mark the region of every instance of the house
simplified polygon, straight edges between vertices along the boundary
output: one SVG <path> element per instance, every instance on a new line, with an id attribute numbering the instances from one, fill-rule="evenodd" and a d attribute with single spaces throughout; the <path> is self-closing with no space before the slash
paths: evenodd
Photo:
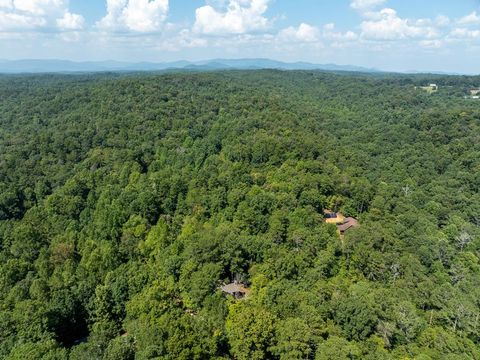
<path id="1" fill-rule="evenodd" d="M 480 94 L 480 89 L 471 89 L 470 91 L 470 95 L 473 97 L 474 96 L 476 96 Z"/>
<path id="2" fill-rule="evenodd" d="M 438 91 L 439 88 L 437 84 L 433 84 L 433 83 L 426 86 L 421 86 L 420 89 L 424 90 L 430 93 L 432 93 Z M 416 86 L 415 89 L 417 88 Z"/>
<path id="3" fill-rule="evenodd" d="M 220 287 L 221 291 L 232 296 L 236 299 L 239 300 L 244 298 L 249 295 L 250 290 L 243 284 L 236 282 L 232 282 L 234 283 L 227 284 Z"/>
<path id="4" fill-rule="evenodd" d="M 340 235 L 344 235 L 345 232 L 350 229 L 359 225 L 358 221 L 354 218 L 350 217 L 346 217 L 348 218 L 345 218 L 345 222 L 342 224 L 337 225 L 337 228 L 340 233 Z"/>
<path id="5" fill-rule="evenodd" d="M 330 224 L 334 224 L 337 226 L 337 230 L 341 236 L 342 236 L 350 229 L 359 225 L 358 221 L 352 217 L 344 217 L 341 213 L 337 213 L 332 211 L 326 208 L 324 211 L 325 222 Z"/>
<path id="6" fill-rule="evenodd" d="M 332 210 L 326 209 L 324 211 L 324 215 L 325 221 L 326 223 L 337 224 L 343 223 L 345 219 L 343 215 L 339 213 L 333 212 Z"/>

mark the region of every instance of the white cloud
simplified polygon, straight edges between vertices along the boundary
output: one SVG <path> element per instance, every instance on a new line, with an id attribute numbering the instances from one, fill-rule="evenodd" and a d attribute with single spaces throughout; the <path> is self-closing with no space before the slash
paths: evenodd
<path id="1" fill-rule="evenodd" d="M 358 34 L 352 31 L 348 31 L 344 32 L 335 30 L 335 24 L 331 23 L 326 24 L 321 28 L 316 27 L 305 23 L 303 23 L 296 27 L 291 26 L 280 31 L 275 37 L 276 43 L 279 49 L 287 49 L 284 51 L 295 51 L 295 49 L 305 48 L 305 44 L 312 52 L 315 49 L 324 49 L 327 47 L 338 49 L 352 46 L 359 38 Z"/>
<path id="2" fill-rule="evenodd" d="M 387 1 L 385 0 L 352 0 L 350 6 L 354 9 L 361 11 L 367 10 L 381 5 L 385 3 Z"/>
<path id="3" fill-rule="evenodd" d="M 290 42 L 315 42 L 319 40 L 320 36 L 320 32 L 318 28 L 305 23 L 301 23 L 297 28 L 292 26 L 284 29 L 279 32 L 278 37 L 279 41 Z"/>
<path id="4" fill-rule="evenodd" d="M 84 20 L 81 15 L 70 13 L 68 9 L 68 0 L 0 0 L 0 31 L 7 32 L 16 32 L 40 30 L 44 28 L 64 30 L 78 29 L 83 26 Z"/>
<path id="5" fill-rule="evenodd" d="M 224 11 L 215 9 L 212 5 L 207 5 L 196 9 L 196 16 L 195 23 L 193 28 L 196 33 L 212 35 L 242 34 L 267 29 L 270 25 L 270 21 L 262 15 L 267 11 L 270 0 L 230 0 L 227 7 Z"/>
<path id="6" fill-rule="evenodd" d="M 480 39 L 480 30 L 472 30 L 465 28 L 456 28 L 450 33 L 450 37 L 457 39 Z"/>
<path id="7" fill-rule="evenodd" d="M 419 45 L 424 48 L 429 49 L 440 49 L 444 44 L 445 43 L 441 40 L 437 39 L 433 40 L 423 40 L 419 41 Z"/>
<path id="8" fill-rule="evenodd" d="M 13 8 L 13 0 L 0 0 L 0 8 L 4 8 L 11 9 Z"/>
<path id="9" fill-rule="evenodd" d="M 420 27 L 432 26 L 433 22 L 431 19 L 427 18 L 422 18 L 414 21 L 414 25 Z"/>
<path id="10" fill-rule="evenodd" d="M 449 25 L 450 25 L 451 22 L 449 17 L 442 15 L 438 15 L 435 20 L 435 24 L 440 27 L 445 27 Z"/>
<path id="11" fill-rule="evenodd" d="M 330 31 L 334 30 L 335 26 L 335 24 L 333 23 L 327 23 L 329 24 L 325 24 L 323 27 L 325 31 Z"/>
<path id="12" fill-rule="evenodd" d="M 44 16 L 45 15 L 57 12 L 61 9 L 64 9 L 68 6 L 67 1 L 61 0 L 14 0 L 13 3 L 15 9 L 23 12 L 27 12 L 34 15 Z"/>
<path id="13" fill-rule="evenodd" d="M 480 15 L 478 15 L 476 11 L 474 11 L 468 15 L 458 20 L 458 23 L 461 25 L 473 25 L 480 24 Z"/>
<path id="14" fill-rule="evenodd" d="M 159 50 L 177 52 L 183 49 L 200 48 L 207 47 L 209 44 L 207 40 L 196 36 L 188 29 L 183 29 L 175 36 L 170 36 L 165 38 L 157 47 Z"/>
<path id="15" fill-rule="evenodd" d="M 130 31 L 142 33 L 153 32 L 161 30 L 168 14 L 169 4 L 169 0 L 107 0 L 107 15 L 97 23 L 97 27 L 103 30 L 110 31 Z"/>
<path id="16" fill-rule="evenodd" d="M 324 29 L 323 33 L 323 37 L 326 39 L 332 40 L 338 43 L 343 42 L 347 42 L 354 41 L 358 39 L 358 35 L 352 31 L 343 32 L 335 31 L 335 24 L 331 23 L 330 24 L 326 24 L 323 28 Z"/>
<path id="17" fill-rule="evenodd" d="M 20 14 L 15 12 L 8 12 L 0 11 L 0 32 L 2 31 L 7 32 L 31 30 L 45 26 L 47 22 L 45 18 Z"/>
<path id="18" fill-rule="evenodd" d="M 437 37 L 439 35 L 435 28 L 431 26 L 429 22 L 424 20 L 416 21 L 412 22 L 407 19 L 400 18 L 394 9 L 386 8 L 377 13 L 377 18 L 374 20 L 363 21 L 360 26 L 362 38 L 373 40 L 398 40 L 411 38 L 418 39 L 416 38 L 431 39 Z"/>
<path id="19" fill-rule="evenodd" d="M 84 26 L 85 22 L 84 18 L 80 15 L 76 14 L 73 14 L 67 11 L 68 12 L 65 12 L 63 17 L 56 20 L 57 27 L 63 30 L 81 30 Z"/>

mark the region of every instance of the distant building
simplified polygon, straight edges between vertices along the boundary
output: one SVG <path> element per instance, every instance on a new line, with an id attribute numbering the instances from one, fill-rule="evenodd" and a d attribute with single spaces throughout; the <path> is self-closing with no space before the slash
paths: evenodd
<path id="1" fill-rule="evenodd" d="M 470 95 L 473 97 L 474 96 L 476 96 L 480 94 L 480 89 L 471 89 L 470 91 Z"/>
<path id="2" fill-rule="evenodd" d="M 246 297 L 250 291 L 245 285 L 237 282 L 232 282 L 234 283 L 227 284 L 220 287 L 221 291 L 232 296 L 236 299 L 238 300 L 242 299 Z"/>
<path id="3" fill-rule="evenodd" d="M 337 213 L 332 211 L 328 209 L 324 209 L 324 214 L 325 222 L 331 224 L 335 224 L 340 235 L 342 236 L 350 229 L 359 225 L 358 221 L 354 217 L 349 217 L 345 218 L 341 213 Z"/>
<path id="4" fill-rule="evenodd" d="M 473 99 L 480 99 L 480 96 L 476 95 L 470 97 Z"/>
<path id="5" fill-rule="evenodd" d="M 342 236 L 345 232 L 350 229 L 359 225 L 358 221 L 354 218 L 350 217 L 346 217 L 348 218 L 345 218 L 345 222 L 342 224 L 337 225 L 337 228 Z"/>
<path id="6" fill-rule="evenodd" d="M 437 84 L 430 84 L 427 86 L 421 86 L 420 89 L 424 90 L 430 93 L 432 93 L 438 91 L 439 88 Z M 417 89 L 417 87 L 414 88 Z"/>
<path id="7" fill-rule="evenodd" d="M 335 224 L 339 224 L 343 223 L 345 219 L 343 215 L 339 213 L 336 213 L 328 209 L 326 209 L 324 210 L 324 214 L 325 222 L 328 223 Z"/>

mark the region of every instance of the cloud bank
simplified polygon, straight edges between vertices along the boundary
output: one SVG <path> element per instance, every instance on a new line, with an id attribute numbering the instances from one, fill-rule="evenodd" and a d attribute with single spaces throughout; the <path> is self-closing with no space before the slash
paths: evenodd
<path id="1" fill-rule="evenodd" d="M 84 29 L 85 21 L 82 15 L 71 13 L 69 10 L 69 4 L 67 0 L 0 0 L 0 32 L 14 32 L 55 30 L 60 31 L 79 30 Z"/>
<path id="2" fill-rule="evenodd" d="M 218 54 L 228 56 L 271 56 L 286 59 L 301 53 L 313 57 L 335 56 L 343 50 L 347 54 L 403 52 L 404 57 L 409 54 L 436 51 L 450 52 L 480 49 L 480 7 L 455 19 L 442 14 L 435 14 L 430 18 L 419 18 L 405 17 L 392 6 L 390 0 L 345 0 L 353 18 L 357 15 L 359 22 L 340 26 L 333 23 L 315 23 L 304 21 L 297 15 L 298 23 L 288 20 L 288 14 L 278 13 L 275 6 L 279 4 L 279 0 L 198 0 L 198 4 L 188 16 L 188 20 L 172 20 L 171 6 L 176 5 L 168 0 L 105 0 L 105 12 L 96 18 L 89 18 L 88 23 L 83 15 L 71 11 L 69 0 L 0 0 L 0 41 L 14 47 L 18 41 L 30 42 L 32 50 L 40 42 L 47 50 L 48 46 L 67 49 L 74 53 L 76 49 L 65 43 L 75 43 L 104 56 L 129 54 L 141 57 L 143 53 L 156 54 L 171 54 L 194 51 L 205 54 Z"/>

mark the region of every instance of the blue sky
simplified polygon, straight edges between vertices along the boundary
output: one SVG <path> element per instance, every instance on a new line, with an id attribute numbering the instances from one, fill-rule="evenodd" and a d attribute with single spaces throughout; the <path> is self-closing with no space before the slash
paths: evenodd
<path id="1" fill-rule="evenodd" d="M 150 61 L 159 62 L 184 59 L 193 60 L 216 58 L 242 58 L 265 57 L 286 61 L 302 61 L 359 65 L 397 71 L 422 70 L 467 73 L 480 73 L 480 0 L 69 0 L 0 0 L 0 58 L 10 59 L 29 58 L 57 58 L 81 61 L 94 60 Z"/>

